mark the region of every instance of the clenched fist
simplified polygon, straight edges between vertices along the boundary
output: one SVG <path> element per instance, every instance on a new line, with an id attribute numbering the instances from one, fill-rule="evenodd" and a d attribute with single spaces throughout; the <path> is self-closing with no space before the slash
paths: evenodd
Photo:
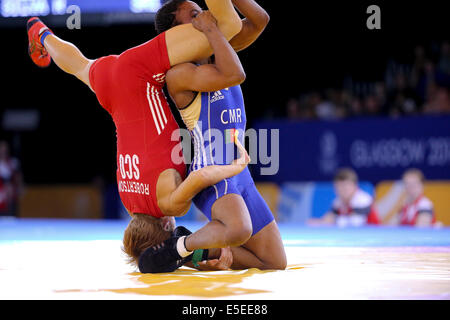
<path id="1" fill-rule="evenodd" d="M 192 25 L 198 30 L 202 32 L 207 32 L 212 30 L 217 29 L 217 21 L 212 14 L 208 11 L 204 11 L 200 13 L 192 20 Z"/>

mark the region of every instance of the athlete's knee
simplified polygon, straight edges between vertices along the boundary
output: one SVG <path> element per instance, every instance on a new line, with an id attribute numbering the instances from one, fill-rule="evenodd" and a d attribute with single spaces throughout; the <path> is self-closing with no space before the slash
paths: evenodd
<path id="1" fill-rule="evenodd" d="M 285 256 L 283 257 L 277 257 L 272 261 L 268 261 L 264 263 L 264 269 L 271 270 L 285 270 L 287 266 L 287 260 Z"/>
<path id="2" fill-rule="evenodd" d="M 242 27 L 242 22 L 231 1 L 232 0 L 206 0 L 206 3 L 211 13 L 213 14 L 217 21 L 217 24 L 223 35 L 229 40 L 241 31 Z"/>
<path id="3" fill-rule="evenodd" d="M 240 32 L 242 28 L 242 22 L 241 20 L 238 16 L 234 17 L 234 16 L 230 19 L 219 22 L 219 28 L 227 40 L 230 40 Z"/>
<path id="4" fill-rule="evenodd" d="M 252 234 L 252 228 L 251 224 L 245 223 L 235 227 L 229 227 L 226 232 L 226 236 L 225 241 L 227 246 L 234 247 L 240 246 L 246 243 L 250 238 Z"/>
<path id="5" fill-rule="evenodd" d="M 263 269 L 268 270 L 266 269 L 275 270 L 285 270 L 287 266 L 287 259 L 286 254 L 284 248 L 279 251 L 273 252 L 270 253 L 265 255 L 265 257 L 263 261 Z"/>

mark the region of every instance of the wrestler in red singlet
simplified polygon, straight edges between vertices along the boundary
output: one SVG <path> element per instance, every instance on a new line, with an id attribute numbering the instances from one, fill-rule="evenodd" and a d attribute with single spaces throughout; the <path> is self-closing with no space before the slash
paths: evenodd
<path id="1" fill-rule="evenodd" d="M 184 163 L 177 165 L 171 160 L 171 153 L 175 146 L 180 143 L 179 136 L 172 137 L 173 132 L 179 127 L 172 114 L 162 89 L 165 81 L 165 74 L 170 68 L 164 32 L 153 39 L 139 46 L 130 49 L 119 55 L 106 56 L 96 60 L 91 66 L 89 76 L 91 85 L 100 103 L 111 115 L 116 126 L 117 138 L 117 180 L 120 197 L 127 210 L 132 213 L 141 213 L 159 217 L 164 216 L 157 204 L 156 191 L 156 186 L 160 173 L 167 169 L 172 168 L 176 169 L 184 180 L 186 167 Z"/>

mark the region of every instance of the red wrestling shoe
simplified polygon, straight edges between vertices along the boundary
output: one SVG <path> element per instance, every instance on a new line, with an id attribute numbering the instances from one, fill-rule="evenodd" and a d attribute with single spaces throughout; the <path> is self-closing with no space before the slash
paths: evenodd
<path id="1" fill-rule="evenodd" d="M 52 33 L 50 29 L 37 17 L 34 17 L 29 19 L 27 23 L 28 43 L 28 52 L 33 62 L 38 66 L 42 68 L 48 67 L 51 62 L 51 58 L 44 46 L 41 44 L 40 37 L 44 31 L 49 31 Z"/>

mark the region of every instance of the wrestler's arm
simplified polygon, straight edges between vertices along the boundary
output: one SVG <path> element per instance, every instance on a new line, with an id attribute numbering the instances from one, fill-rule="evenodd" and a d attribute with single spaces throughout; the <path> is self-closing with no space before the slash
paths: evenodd
<path id="1" fill-rule="evenodd" d="M 212 49 L 205 34 L 194 28 L 192 24 L 183 24 L 174 27 L 166 31 L 165 36 L 166 44 L 171 67 L 181 63 L 196 61 L 209 57 L 212 53 Z M 241 31 L 242 24 L 241 20 L 230 0 L 205 0 L 207 6 L 209 10 L 216 19 L 219 29 L 228 41 Z"/>
<path id="2" fill-rule="evenodd" d="M 192 22 L 195 28 L 205 34 L 214 51 L 215 57 L 215 64 L 205 64 L 198 66 L 192 63 L 185 63 L 175 66 L 167 72 L 166 80 L 169 91 L 172 95 L 185 91 L 206 92 L 210 92 L 237 85 L 242 83 L 245 79 L 245 73 L 241 63 L 236 53 L 219 29 L 213 16 L 209 12 L 205 11 L 198 15 Z"/>
<path id="3" fill-rule="evenodd" d="M 247 152 L 238 139 L 234 139 L 240 154 L 239 158 L 234 160 L 230 165 L 211 165 L 190 173 L 186 179 L 178 185 L 178 187 L 166 196 L 158 200 L 158 204 L 166 216 L 181 216 L 186 213 L 194 196 L 202 190 L 219 182 L 224 179 L 237 175 L 245 169 L 250 161 L 250 158 Z"/>
<path id="4" fill-rule="evenodd" d="M 246 48 L 252 44 L 261 34 L 264 30 L 268 23 L 270 18 L 267 12 L 259 5 L 253 0 L 231 0 L 234 5 L 245 18 L 242 21 L 242 28 L 240 32 L 234 37 L 230 41 L 231 46 L 238 52 Z"/>

